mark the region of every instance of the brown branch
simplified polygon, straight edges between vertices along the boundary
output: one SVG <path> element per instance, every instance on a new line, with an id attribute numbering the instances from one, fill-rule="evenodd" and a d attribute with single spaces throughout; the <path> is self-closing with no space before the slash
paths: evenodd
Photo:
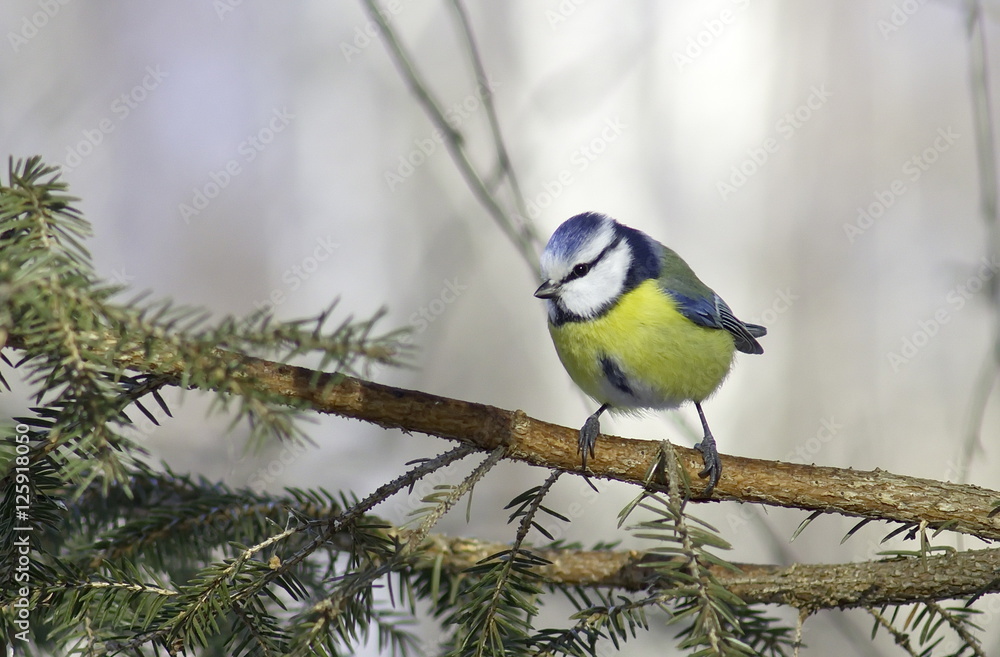
<path id="1" fill-rule="evenodd" d="M 736 573 L 725 567 L 711 566 L 712 573 L 726 588 L 749 604 L 760 603 L 782 604 L 812 611 L 831 608 L 847 608 L 910 603 L 920 600 L 944 600 L 1000 591 L 1000 548 L 882 561 L 836 564 L 797 564 L 785 567 L 753 564 L 735 564 L 742 572 Z M 662 555 L 648 555 L 643 551 L 539 550 L 533 552 L 553 563 L 536 570 L 548 582 L 566 586 L 615 587 L 635 591 L 658 587 L 658 581 L 651 568 L 643 566 L 644 561 L 652 559 L 662 560 Z M 457 573 L 510 546 L 470 539 L 431 535 L 424 544 L 427 567 L 433 567 L 435 559 L 440 555 L 448 572 Z"/>
<path id="2" fill-rule="evenodd" d="M 260 391 L 304 403 L 318 411 L 366 421 L 383 427 L 418 432 L 468 444 L 487 451 L 506 444 L 508 458 L 548 468 L 580 472 L 580 460 L 576 450 L 577 430 L 531 418 L 522 412 L 438 396 L 419 391 L 391 387 L 351 377 L 320 372 L 217 349 L 193 370 L 221 372 L 225 379 L 235 376 Z M 712 499 L 756 503 L 907 523 L 921 523 L 990 539 L 1000 539 L 1000 514 L 989 517 L 1000 492 L 974 486 L 898 475 L 881 470 L 865 471 L 781 462 L 722 455 L 723 473 Z M 590 475 L 643 485 L 650 464 L 659 457 L 659 442 L 601 436 L 595 458 L 588 460 Z M 158 346 L 154 358 L 148 357 L 144 346 L 125 350 L 117 340 L 108 340 L 108 354 L 123 366 L 169 377 L 180 382 L 186 367 L 169 344 Z M 675 447 L 697 497 L 700 488 L 701 453 L 691 448 Z M 212 387 L 225 388 L 227 379 Z"/>
<path id="3" fill-rule="evenodd" d="M 276 395 L 317 410 L 407 431 L 425 433 L 491 451 L 504 444 L 507 457 L 545 467 L 578 472 L 581 466 L 576 451 L 576 430 L 529 418 L 524 413 L 387 386 L 340 375 L 323 373 L 227 351 L 187 352 L 196 362 L 190 363 L 179 357 L 180 343 L 138 343 L 131 347 L 109 338 L 106 353 L 121 367 L 158 375 L 180 385 L 187 370 L 219 373 L 206 387 L 227 390 L 236 382 L 268 395 Z M 716 489 L 716 498 L 832 512 L 915 524 L 921 521 L 986 538 L 1000 538 L 1000 517 L 988 517 L 998 493 L 972 486 L 900 476 L 879 470 L 868 472 L 723 456 L 724 473 Z M 855 564 L 774 566 L 744 564 L 739 575 L 720 570 L 714 573 L 728 588 L 748 602 L 782 603 L 805 609 L 880 605 L 924 599 L 944 599 L 1000 590 L 1000 550 L 982 550 L 910 559 Z M 654 584 L 639 552 L 561 550 L 540 552 L 553 563 L 542 572 L 550 581 L 565 585 L 608 586 L 637 590 Z M 590 465 L 592 475 L 643 485 L 648 464 L 659 457 L 660 443 L 604 436 Z M 447 556 L 447 565 L 456 572 L 505 547 L 467 540 L 430 537 L 431 549 Z M 675 447 L 682 466 L 697 487 L 702 455 L 692 449 Z M 7 342 L 9 347 L 23 347 L 12 334 Z"/>

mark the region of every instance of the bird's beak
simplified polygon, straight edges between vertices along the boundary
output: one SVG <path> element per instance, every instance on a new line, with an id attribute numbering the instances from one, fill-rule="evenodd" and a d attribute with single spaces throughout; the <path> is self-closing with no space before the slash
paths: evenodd
<path id="1" fill-rule="evenodd" d="M 558 296 L 561 287 L 559 283 L 547 280 L 534 292 L 534 296 L 544 299 L 550 299 Z"/>

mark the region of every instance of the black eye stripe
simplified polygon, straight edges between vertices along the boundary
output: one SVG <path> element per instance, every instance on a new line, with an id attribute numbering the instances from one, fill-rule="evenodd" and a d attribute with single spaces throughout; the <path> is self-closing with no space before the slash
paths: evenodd
<path id="1" fill-rule="evenodd" d="M 622 236 L 619 235 L 592 260 L 585 263 L 579 263 L 573 267 L 569 274 L 564 277 L 561 282 L 564 283 L 580 278 L 588 273 L 593 267 L 622 241 Z M 580 272 L 581 267 L 586 267 Z"/>

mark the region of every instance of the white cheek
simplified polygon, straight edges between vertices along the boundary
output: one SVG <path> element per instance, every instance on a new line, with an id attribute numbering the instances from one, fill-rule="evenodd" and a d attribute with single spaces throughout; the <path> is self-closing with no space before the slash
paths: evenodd
<path id="1" fill-rule="evenodd" d="M 606 255 L 594 269 L 583 278 L 568 282 L 564 285 L 560 298 L 563 306 L 572 314 L 584 317 L 594 316 L 620 296 L 624 289 L 624 283 L 630 262 L 629 253 L 624 249 L 616 249 Z"/>
<path id="2" fill-rule="evenodd" d="M 602 281 L 598 284 L 584 284 L 583 280 L 572 282 L 565 287 L 561 298 L 563 304 L 572 314 L 584 317 L 590 317 L 595 315 L 617 297 L 621 291 L 621 285 L 616 286 L 606 285 L 607 281 Z"/>

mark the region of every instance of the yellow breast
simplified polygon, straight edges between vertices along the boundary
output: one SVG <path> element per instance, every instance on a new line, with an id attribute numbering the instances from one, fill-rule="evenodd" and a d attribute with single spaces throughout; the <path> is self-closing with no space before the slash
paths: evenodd
<path id="1" fill-rule="evenodd" d="M 576 384 L 594 399 L 620 407 L 670 408 L 689 400 L 702 401 L 716 390 L 729 372 L 735 350 L 733 338 L 726 330 L 699 326 L 682 315 L 673 300 L 661 291 L 655 280 L 648 280 L 623 296 L 611 310 L 595 320 L 565 323 L 560 326 L 549 326 L 553 341 L 561 361 Z M 621 375 L 609 378 L 608 371 L 617 368 Z"/>

